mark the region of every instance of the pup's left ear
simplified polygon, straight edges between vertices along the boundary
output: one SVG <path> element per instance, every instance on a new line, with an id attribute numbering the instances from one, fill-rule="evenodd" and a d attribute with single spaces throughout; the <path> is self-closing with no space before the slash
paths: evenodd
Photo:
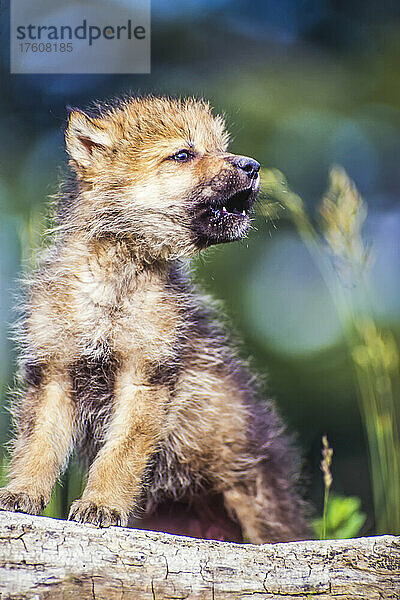
<path id="1" fill-rule="evenodd" d="M 112 145 L 112 140 L 109 129 L 105 120 L 101 119 L 94 119 L 90 117 L 85 113 L 79 110 L 74 110 L 69 111 L 69 116 L 67 128 L 65 133 L 66 147 L 69 154 L 77 167 L 89 168 L 99 157 L 99 153 L 107 153 L 107 151 Z"/>

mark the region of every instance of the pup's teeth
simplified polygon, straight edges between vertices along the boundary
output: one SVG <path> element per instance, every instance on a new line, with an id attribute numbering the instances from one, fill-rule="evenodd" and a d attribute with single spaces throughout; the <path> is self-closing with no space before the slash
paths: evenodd
<path id="1" fill-rule="evenodd" d="M 244 209 L 241 214 L 244 216 L 246 216 L 246 212 Z"/>

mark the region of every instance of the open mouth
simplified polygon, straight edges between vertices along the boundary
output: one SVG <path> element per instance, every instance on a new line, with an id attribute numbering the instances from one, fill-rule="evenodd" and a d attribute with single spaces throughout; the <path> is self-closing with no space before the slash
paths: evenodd
<path id="1" fill-rule="evenodd" d="M 209 216 L 211 224 L 214 225 L 226 222 L 233 221 L 238 223 L 241 221 L 248 220 L 248 215 L 253 203 L 252 200 L 253 190 L 252 186 L 233 194 L 227 198 L 222 199 L 212 203 L 209 207 Z"/>
<path id="2" fill-rule="evenodd" d="M 199 247 L 206 247 L 212 244 L 228 242 L 243 238 L 248 232 L 250 225 L 250 213 L 259 189 L 259 180 L 254 180 L 251 185 L 234 193 L 226 197 L 222 196 L 212 198 L 208 198 L 199 204 L 193 216 L 192 225 L 196 238 L 196 242 Z"/>
<path id="3" fill-rule="evenodd" d="M 227 218 L 238 218 L 240 219 L 247 218 L 252 204 L 251 199 L 253 189 L 250 187 L 237 192 L 228 198 L 214 203 L 210 207 L 212 220 L 217 220 Z"/>

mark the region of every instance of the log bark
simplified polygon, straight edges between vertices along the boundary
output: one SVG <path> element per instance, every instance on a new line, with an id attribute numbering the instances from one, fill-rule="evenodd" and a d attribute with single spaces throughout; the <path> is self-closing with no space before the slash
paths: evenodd
<path id="1" fill-rule="evenodd" d="M 277 544 L 256 545 L 199 540 L 160 533 L 121 528 L 99 529 L 93 526 L 15 513 L 0 512 L 0 600 L 50 599 L 63 600 L 184 600 L 282 600 L 286 598 L 299 600 L 315 598 L 319 600 L 400 599 L 400 537 L 389 536 L 327 541 L 311 541 Z"/>

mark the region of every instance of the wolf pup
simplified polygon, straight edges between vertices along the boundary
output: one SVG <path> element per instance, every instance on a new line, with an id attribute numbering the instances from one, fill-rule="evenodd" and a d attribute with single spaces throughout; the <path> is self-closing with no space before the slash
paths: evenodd
<path id="1" fill-rule="evenodd" d="M 158 508 L 166 504 L 192 507 L 193 516 L 212 525 L 215 511 L 214 536 L 221 539 L 232 537 L 257 543 L 300 539 L 307 533 L 303 503 L 297 492 L 298 474 L 296 454 L 271 403 L 259 398 L 254 379 L 236 352 L 211 300 L 197 291 L 188 274 L 185 260 L 212 245 L 243 239 L 249 230 L 251 210 L 260 186 L 258 161 L 230 153 L 223 118 L 213 115 L 207 102 L 146 96 L 97 107 L 96 116 L 72 109 L 65 135 L 71 174 L 59 197 L 53 241 L 31 279 L 19 335 L 22 344 L 20 385 L 13 409 L 17 431 L 11 460 L 9 484 L 0 491 L 0 509 L 39 514 L 50 500 L 53 487 L 74 449 L 87 462 L 88 476 L 83 496 L 71 505 L 70 520 L 102 526 L 127 525 L 129 515 L 156 516 Z M 228 533 L 228 521 L 239 529 L 240 535 Z"/>

